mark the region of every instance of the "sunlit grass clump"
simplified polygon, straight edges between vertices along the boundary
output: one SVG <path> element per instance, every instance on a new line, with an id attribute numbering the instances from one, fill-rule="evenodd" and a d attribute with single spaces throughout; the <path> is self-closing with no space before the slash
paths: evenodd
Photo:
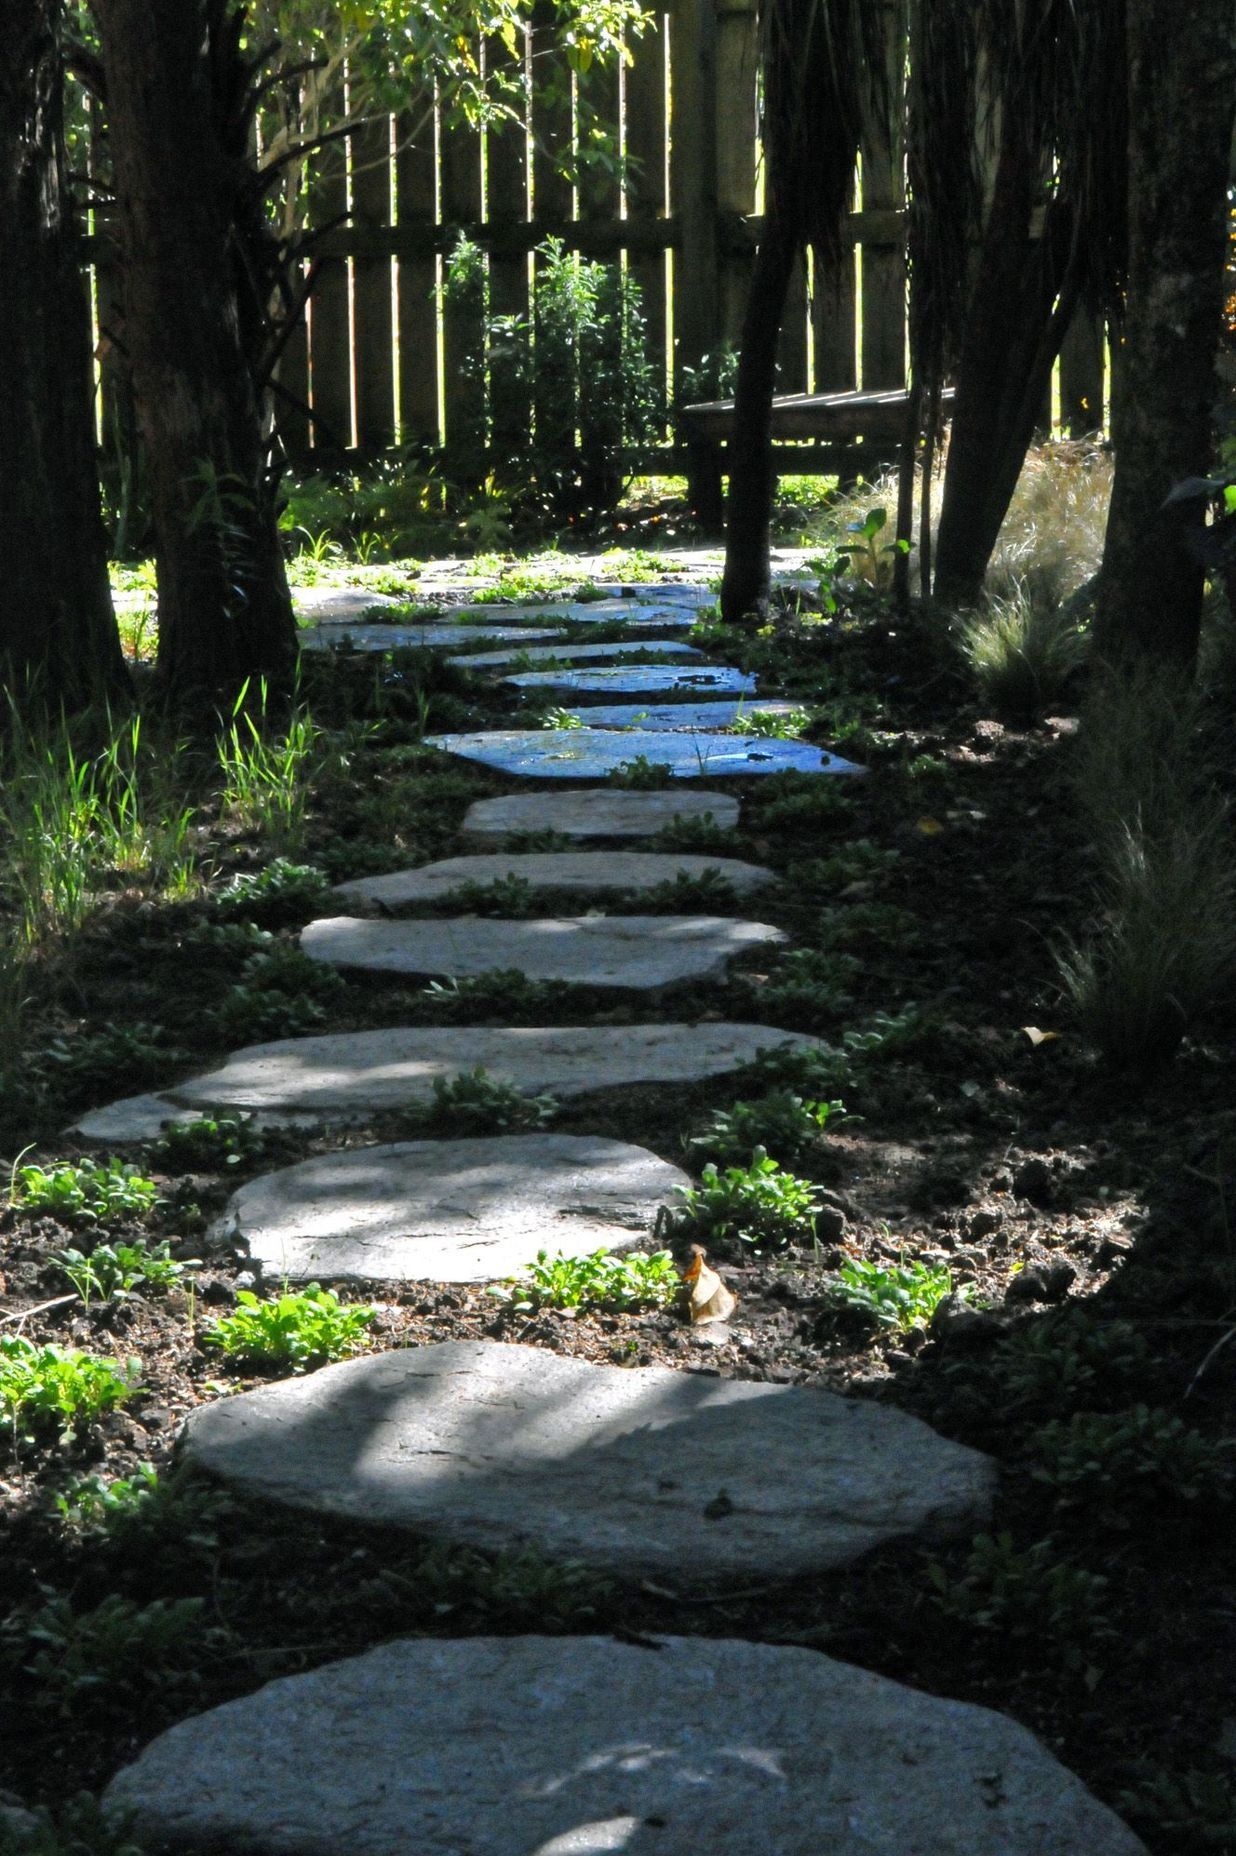
<path id="1" fill-rule="evenodd" d="M 1032 720 L 1068 697 L 1087 656 L 1086 638 L 1065 609 L 1024 580 L 1017 582 L 1006 596 L 990 596 L 979 611 L 962 620 L 958 634 L 960 648 L 981 696 L 996 714 L 1015 720 Z"/>

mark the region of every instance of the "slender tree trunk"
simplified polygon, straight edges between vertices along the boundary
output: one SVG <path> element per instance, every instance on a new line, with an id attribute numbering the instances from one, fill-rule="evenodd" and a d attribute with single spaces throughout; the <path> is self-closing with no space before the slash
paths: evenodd
<path id="1" fill-rule="evenodd" d="M 1221 326 L 1227 188 L 1236 86 L 1236 25 L 1229 0 L 1128 0 L 1130 253 L 1126 318 L 1116 374 L 1113 419 L 1116 465 L 1097 603 L 1096 642 L 1111 662 L 1158 656 L 1191 669 L 1197 656 L 1205 571 L 1188 533 L 1202 522 L 1202 504 L 1185 502 L 1163 507 L 1171 488 L 1186 477 L 1204 475 L 1210 462 L 1217 383 L 1213 367 Z"/>
<path id="2" fill-rule="evenodd" d="M 149 463 L 159 589 L 159 675 L 174 703 L 191 714 L 229 703 L 246 679 L 266 678 L 273 687 L 286 687 L 295 661 L 295 630 L 278 533 L 273 491 L 266 477 L 262 415 L 242 339 L 233 222 L 235 175 L 221 144 L 212 108 L 207 0 L 94 0 L 103 51 L 120 236 L 124 259 L 124 339 Z"/>
<path id="3" fill-rule="evenodd" d="M 978 596 L 1050 383 L 1051 370 L 1077 300 L 1076 266 L 1071 260 L 1071 227 L 1067 214 L 1049 210 L 1041 239 L 1030 240 L 1031 216 L 1038 192 L 1036 165 L 1011 131 L 1001 151 L 959 363 L 936 549 L 935 594 L 943 602 L 972 605 Z"/>
<path id="4" fill-rule="evenodd" d="M 746 307 L 736 382 L 733 435 L 728 448 L 729 478 L 725 567 L 721 596 L 722 618 L 733 624 L 752 611 L 766 613 L 770 591 L 771 518 L 775 488 L 770 429 L 779 336 L 798 244 L 780 217 L 770 214 L 757 254 Z"/>
<path id="5" fill-rule="evenodd" d="M 33 699 L 73 709 L 125 689 L 126 676 L 111 605 L 95 455 L 92 407 L 90 322 L 79 245 L 68 202 L 63 128 L 60 0 L 6 0 L 4 56 L 0 66 L 0 481 L 0 673 L 18 705 Z"/>

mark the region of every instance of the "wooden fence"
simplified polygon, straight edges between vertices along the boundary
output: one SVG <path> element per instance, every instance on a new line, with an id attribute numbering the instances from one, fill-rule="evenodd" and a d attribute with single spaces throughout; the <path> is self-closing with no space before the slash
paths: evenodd
<path id="1" fill-rule="evenodd" d="M 512 315 L 528 310 L 534 247 L 551 234 L 585 254 L 621 259 L 640 284 L 654 364 L 671 397 L 685 370 L 737 342 L 753 254 L 761 231 L 753 0 L 673 0 L 635 44 L 630 65 L 588 78 L 588 99 L 622 157 L 611 173 L 570 185 L 555 158 L 579 133 L 579 112 L 563 102 L 570 85 L 547 86 L 542 78 L 555 58 L 551 30 L 535 27 L 514 54 L 533 75 L 528 120 L 493 130 L 447 129 L 438 110 L 418 122 L 386 117 L 322 152 L 309 179 L 310 221 L 323 228 L 317 280 L 306 321 L 283 353 L 281 431 L 294 460 L 380 453 L 397 443 L 442 446 L 477 385 L 477 370 L 461 366 L 482 340 L 472 313 L 443 297 L 443 258 L 463 231 L 486 251 L 493 311 Z M 865 136 L 844 263 L 829 274 L 809 257 L 795 279 L 781 343 L 779 391 L 795 392 L 904 385 L 906 341 L 903 185 L 900 158 L 883 121 Z M 1102 423 L 1104 364 L 1102 335 L 1081 319 L 1067 340 L 1059 371 L 1059 415 L 1066 430 L 1091 431 Z M 487 58 L 512 58 L 501 44 L 482 48 Z"/>

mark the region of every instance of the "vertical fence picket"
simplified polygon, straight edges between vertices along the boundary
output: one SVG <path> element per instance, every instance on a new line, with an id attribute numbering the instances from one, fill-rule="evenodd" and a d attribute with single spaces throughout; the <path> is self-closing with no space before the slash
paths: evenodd
<path id="1" fill-rule="evenodd" d="M 625 69 L 623 84 L 624 185 L 627 226 L 633 234 L 656 238 L 667 215 L 666 19 L 659 14 L 632 47 L 632 63 Z M 637 244 L 628 251 L 628 271 L 640 289 L 650 354 L 659 384 L 668 379 L 666 259 L 663 250 Z"/>
<path id="2" fill-rule="evenodd" d="M 847 239 L 838 262 L 826 265 L 818 251 L 813 254 L 812 300 L 811 305 L 813 344 L 813 390 L 817 392 L 850 391 L 857 385 L 857 313 L 856 256 L 853 243 Z"/>
<path id="3" fill-rule="evenodd" d="M 470 474 L 475 470 L 477 449 L 483 446 L 485 421 L 483 353 L 484 341 L 483 315 L 478 303 L 444 300 L 442 309 L 447 452 Z M 442 224 L 450 247 L 460 233 L 475 238 L 482 218 L 482 133 L 465 122 L 442 123 L 439 138 Z"/>
<path id="4" fill-rule="evenodd" d="M 905 382 L 906 307 L 906 267 L 903 226 L 899 216 L 905 203 L 899 131 L 904 74 L 901 39 L 890 10 L 887 32 L 890 111 L 869 120 L 862 144 L 862 203 L 864 211 L 862 231 L 861 385 L 868 389 L 901 387 Z"/>
<path id="5" fill-rule="evenodd" d="M 717 205 L 721 223 L 719 337 L 721 342 L 737 348 L 753 265 L 754 247 L 742 234 L 742 223 L 756 211 L 757 100 L 756 95 L 757 49 L 755 12 L 750 0 L 733 0 L 718 10 L 716 62 L 717 108 Z"/>
<path id="6" fill-rule="evenodd" d="M 396 121 L 397 149 L 395 164 L 395 207 L 398 241 L 396 288 L 398 327 L 398 393 L 400 442 L 438 446 L 441 434 L 439 394 L 437 274 L 434 242 L 437 214 L 435 128 L 432 98 L 424 98 Z"/>
<path id="7" fill-rule="evenodd" d="M 800 253 L 795 263 L 787 294 L 778 349 L 778 371 L 776 389 L 778 393 L 801 393 L 807 389 L 807 328 L 808 310 L 806 264 L 804 255 Z"/>
<path id="8" fill-rule="evenodd" d="M 714 0 L 679 0 L 670 16 L 670 75 L 672 106 L 670 133 L 671 206 L 678 232 L 674 254 L 672 307 L 675 378 L 682 366 L 695 366 L 716 347 L 720 327 L 717 189 L 717 24 Z"/>
<path id="9" fill-rule="evenodd" d="M 392 212 L 391 119 L 383 113 L 368 124 L 352 139 L 352 207 L 355 248 L 353 287 L 357 444 L 363 453 L 379 453 L 393 444 L 395 433 L 395 403 L 392 310 L 392 279 L 389 243 Z"/>
<path id="10" fill-rule="evenodd" d="M 490 245 L 489 276 L 492 314 L 526 324 L 529 313 L 528 257 L 525 245 L 529 191 L 527 105 L 518 118 L 486 130 L 485 219 Z M 498 458 L 518 457 L 526 441 L 530 412 L 526 384 L 513 367 L 513 353 L 490 355 L 490 390 L 493 446 Z M 518 40 L 514 51 L 498 39 L 486 42 L 486 68 L 506 74 L 518 91 L 523 89 L 528 47 Z"/>
<path id="11" fill-rule="evenodd" d="M 530 114 L 533 172 L 532 205 L 538 241 L 549 233 L 566 233 L 574 214 L 572 185 L 562 169 L 569 164 L 572 142 L 569 69 L 558 47 L 552 26 L 535 22 L 530 33 L 531 79 Z"/>
<path id="12" fill-rule="evenodd" d="M 1070 437 L 1081 437 L 1099 431 L 1103 425 L 1104 403 L 1104 324 L 1084 306 L 1074 318 L 1065 337 L 1060 358 L 1060 415 L 1062 427 Z"/>
<path id="13" fill-rule="evenodd" d="M 313 411 L 312 442 L 319 462 L 338 456 L 353 443 L 350 287 L 346 252 L 347 240 L 339 231 L 346 219 L 348 200 L 345 139 L 336 139 L 325 144 L 314 156 L 308 181 L 309 225 L 325 231 L 309 313 L 311 404 Z M 335 100 L 330 115 L 342 117 L 344 100 L 341 93 Z"/>

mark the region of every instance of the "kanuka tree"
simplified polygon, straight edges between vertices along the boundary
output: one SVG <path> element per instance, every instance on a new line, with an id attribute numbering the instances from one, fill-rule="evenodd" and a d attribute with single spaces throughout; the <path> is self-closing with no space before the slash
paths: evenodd
<path id="1" fill-rule="evenodd" d="M 71 710 L 125 691 L 126 675 L 111 604 L 97 479 L 92 409 L 90 319 L 83 278 L 81 248 L 70 205 L 64 141 L 60 0 L 8 0 L 5 16 L 5 54 L 0 67 L 0 509 L 0 672 L 18 709 L 37 703 Z"/>
<path id="2" fill-rule="evenodd" d="M 1116 358 L 1113 407 L 1115 473 L 1097 601 L 1096 640 L 1101 656 L 1114 663 L 1163 659 L 1191 672 L 1196 659 L 1202 610 L 1205 548 L 1201 546 L 1205 501 L 1171 494 L 1187 479 L 1205 475 L 1214 443 L 1215 357 L 1223 326 L 1223 285 L 1230 152 L 1236 96 L 1236 8 L 1225 0 L 1127 0 L 1129 102 L 1129 271 L 1123 338 Z"/>
<path id="3" fill-rule="evenodd" d="M 240 56 L 239 11 L 218 0 L 92 0 L 100 41 L 122 268 L 123 342 L 149 463 L 159 594 L 158 677 L 172 703 L 185 714 L 206 716 L 232 701 L 245 682 L 264 678 L 274 691 L 289 686 L 295 664 L 295 627 L 278 531 L 274 481 L 269 470 L 262 402 L 245 323 L 252 292 L 243 242 L 237 235 L 238 195 L 248 176 L 245 127 L 236 122 L 249 77 Z"/>

